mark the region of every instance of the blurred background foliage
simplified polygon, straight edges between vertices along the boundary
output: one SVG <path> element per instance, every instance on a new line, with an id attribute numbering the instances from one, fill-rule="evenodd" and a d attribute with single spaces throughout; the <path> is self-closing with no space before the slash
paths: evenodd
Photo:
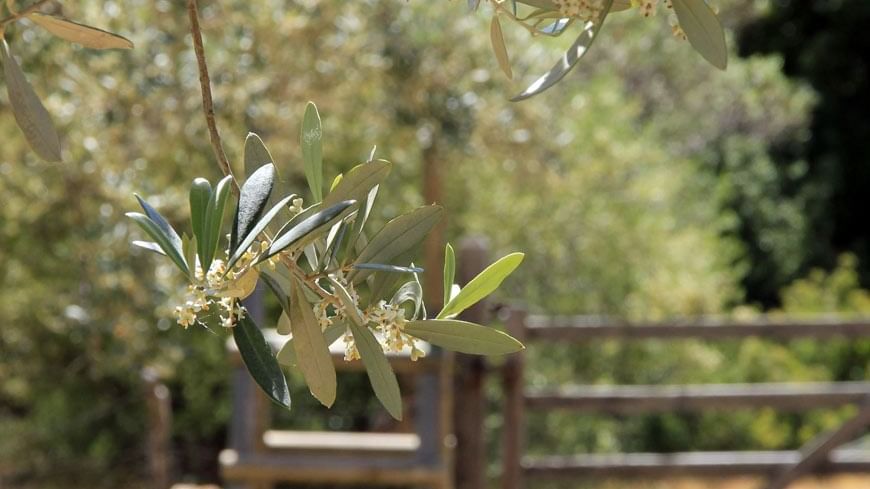
<path id="1" fill-rule="evenodd" d="M 869 173 L 862 154 L 868 136 L 864 24 L 870 19 L 866 1 L 721 1 L 734 55 L 727 72 L 717 72 L 659 25 L 667 19 L 615 15 L 582 65 L 555 89 L 520 105 L 506 102 L 517 89 L 502 79 L 490 52 L 486 16 L 467 15 L 463 2 L 232 0 L 200 3 L 220 127 L 230 159 L 240 165 L 245 133 L 260 133 L 281 169 L 304 189 L 297 136 L 305 101 L 316 101 L 324 120 L 326 168 L 347 169 L 365 159 L 373 145 L 396 166 L 375 219 L 386 220 L 408 206 L 422 203 L 423 162 L 433 162 L 445 181 L 449 236 L 487 235 L 496 253 L 525 250 L 526 262 L 505 287 L 502 298 L 522 300 L 539 312 L 616 314 L 634 319 L 713 313 L 751 314 L 770 309 L 789 313 L 870 312 L 868 238 L 862 219 Z M 187 184 L 195 176 L 218 177 L 202 118 L 195 65 L 183 2 L 85 0 L 66 3 L 59 13 L 124 34 L 137 44 L 132 52 L 92 52 L 59 41 L 23 22 L 9 29 L 6 36 L 64 137 L 65 164 L 45 164 L 31 155 L 0 94 L 0 195 L 0 317 L 0 477 L 17 485 L 44 487 L 108 487 L 136 482 L 145 470 L 143 444 L 146 428 L 140 372 L 144 366 L 156 367 L 173 390 L 174 444 L 180 472 L 191 479 L 213 480 L 229 414 L 228 372 L 222 338 L 202 330 L 182 331 L 171 323 L 169 306 L 180 291 L 170 271 L 128 245 L 133 233 L 122 214 L 134 208 L 133 191 L 146 195 L 176 222 L 185 217 Z M 531 352 L 532 384 L 698 382 L 866 379 L 870 354 L 868 342 L 780 344 L 749 340 L 714 344 L 699 342 L 624 344 L 609 342 Z M 553 415 L 530 419 L 531 452 L 769 448 L 795 447 L 849 413 L 825 411 L 799 416 L 759 412 L 626 418 Z M 513 51 L 515 74 L 538 73 L 562 47 L 557 39 Z M 339 426 L 360 426 L 349 412 L 365 391 L 352 382 L 339 395 Z M 298 392 L 296 426 L 318 408 Z M 506 29 L 511 47 L 526 34 Z"/>

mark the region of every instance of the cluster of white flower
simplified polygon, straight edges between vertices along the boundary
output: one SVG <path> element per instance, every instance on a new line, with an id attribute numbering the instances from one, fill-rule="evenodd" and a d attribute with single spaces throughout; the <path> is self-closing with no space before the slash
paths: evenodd
<path id="1" fill-rule="evenodd" d="M 238 319 L 244 317 L 246 310 L 235 297 L 227 297 L 219 298 L 208 296 L 204 286 L 196 285 L 189 285 L 187 291 L 187 297 L 183 305 L 176 306 L 175 313 L 177 319 L 177 323 L 186 329 L 197 322 L 200 313 L 209 311 L 212 306 L 215 306 L 222 312 L 219 316 L 223 327 L 233 327 Z"/>
<path id="2" fill-rule="evenodd" d="M 399 352 L 408 346 L 411 348 L 411 360 L 415 361 L 425 355 L 425 352 L 417 348 L 414 338 L 404 332 L 404 329 L 407 322 L 404 316 L 404 311 L 402 307 L 388 303 L 384 300 L 366 309 L 364 316 L 367 321 L 374 324 L 374 329 L 382 333 L 385 342 L 383 346 L 385 352 Z"/>
<path id="3" fill-rule="evenodd" d="M 605 0 L 553 0 L 560 14 L 566 17 L 574 18 L 578 18 L 584 21 L 594 21 L 598 20 L 604 9 Z"/>

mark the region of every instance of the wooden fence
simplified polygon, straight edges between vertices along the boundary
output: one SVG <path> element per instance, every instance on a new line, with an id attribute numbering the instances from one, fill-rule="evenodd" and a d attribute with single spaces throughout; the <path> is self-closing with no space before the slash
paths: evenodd
<path id="1" fill-rule="evenodd" d="M 524 387 L 525 355 L 517 354 L 508 359 L 503 369 L 505 396 L 503 489 L 519 489 L 529 479 L 601 476 L 616 477 L 642 476 L 763 474 L 771 477 L 767 489 L 783 489 L 796 478 L 811 472 L 870 472 L 870 452 L 836 448 L 862 433 L 870 423 L 870 382 L 787 383 L 767 384 L 609 386 L 564 386 L 551 389 L 531 390 Z M 566 410 L 624 415 L 660 412 L 686 412 L 715 409 L 770 407 L 785 411 L 801 411 L 813 408 L 841 406 L 847 404 L 857 404 L 857 414 L 837 429 L 819 436 L 798 451 L 782 451 L 594 454 L 555 455 L 533 457 L 524 455 L 525 410 Z M 760 337 L 782 340 L 795 338 L 870 337 L 870 319 L 844 320 L 832 317 L 809 321 L 770 319 L 741 322 L 704 318 L 649 324 L 632 324 L 601 318 L 536 316 L 519 309 L 509 309 L 507 331 L 527 343 L 546 342 L 575 343 L 604 338 L 624 340 L 696 338 L 710 340 L 731 338 Z"/>

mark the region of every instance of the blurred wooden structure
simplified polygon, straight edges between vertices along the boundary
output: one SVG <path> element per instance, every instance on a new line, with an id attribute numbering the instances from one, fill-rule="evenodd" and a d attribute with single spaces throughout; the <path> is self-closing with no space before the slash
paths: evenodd
<path id="1" fill-rule="evenodd" d="M 639 476 L 764 474 L 771 478 L 767 489 L 783 489 L 796 478 L 814 471 L 841 472 L 870 472 L 870 452 L 836 448 L 861 434 L 870 423 L 870 382 L 644 386 L 574 386 L 545 390 L 527 390 L 523 384 L 525 359 L 521 353 L 510 357 L 503 370 L 505 397 L 504 423 L 505 427 L 503 489 L 523 488 L 525 480 L 585 476 Z M 796 411 L 857 403 L 858 413 L 834 431 L 821 435 L 799 451 L 656 453 L 592 454 L 530 457 L 524 455 L 525 409 L 610 413 L 619 415 L 658 412 L 680 412 L 751 407 L 771 407 L 781 410 Z M 507 325 L 509 332 L 523 342 L 579 342 L 597 338 L 614 338 L 624 340 L 693 338 L 706 339 L 761 337 L 777 339 L 846 337 L 851 338 L 870 337 L 870 320 L 842 320 L 831 318 L 815 321 L 763 320 L 741 323 L 710 319 L 690 319 L 666 323 L 630 324 L 601 318 L 533 316 L 517 308 L 509 311 Z"/>
<path id="2" fill-rule="evenodd" d="M 229 435 L 229 447 L 220 454 L 221 471 L 227 487 L 265 489 L 280 483 L 295 482 L 344 484 L 415 485 L 440 489 L 452 488 L 448 450 L 444 444 L 449 433 L 448 400 L 443 384 L 447 381 L 448 363 L 435 354 L 413 363 L 404 355 L 391 357 L 391 364 L 398 375 L 414 379 L 416 385 L 413 412 L 414 433 L 404 433 L 281 431 L 270 429 L 270 402 L 253 382 L 237 354 L 233 351 L 234 365 L 233 415 Z M 348 363 L 343 360 L 343 346 L 332 350 L 337 369 L 362 369 L 360 362 Z M 269 343 L 277 350 L 288 338 L 265 330 Z"/>

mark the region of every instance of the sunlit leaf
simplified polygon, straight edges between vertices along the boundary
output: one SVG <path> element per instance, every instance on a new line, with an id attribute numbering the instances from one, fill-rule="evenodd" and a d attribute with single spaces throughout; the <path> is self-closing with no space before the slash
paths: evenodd
<path id="1" fill-rule="evenodd" d="M 407 282 L 399 288 L 391 300 L 390 303 L 395 306 L 403 306 L 404 303 L 410 301 L 413 305 L 411 317 L 415 320 L 418 316 L 421 309 L 423 298 L 423 293 L 421 284 L 415 280 Z"/>
<path id="2" fill-rule="evenodd" d="M 259 328 L 248 315 L 238 320 L 233 329 L 233 336 L 243 361 L 254 380 L 272 401 L 288 409 L 291 405 L 289 390 L 285 377 L 269 345 Z"/>
<path id="3" fill-rule="evenodd" d="M 314 103 L 309 102 L 306 107 L 301 128 L 300 141 L 303 157 L 305 175 L 313 196 L 315 202 L 319 202 L 323 199 L 322 190 L 323 183 L 322 164 L 322 129 L 320 116 Z"/>
<path id="4" fill-rule="evenodd" d="M 449 303 L 451 296 L 451 292 L 455 277 L 455 255 L 453 247 L 448 242 L 445 247 L 444 269 L 443 274 L 443 305 Z"/>
<path id="5" fill-rule="evenodd" d="M 334 403 L 336 394 L 336 375 L 330 352 L 319 323 L 306 299 L 302 289 L 304 285 L 297 281 L 294 287 L 294 292 L 290 306 L 290 325 L 293 333 L 296 361 L 313 396 L 329 408 Z"/>
<path id="6" fill-rule="evenodd" d="M 189 269 L 189 279 L 192 283 L 196 279 L 195 275 L 198 243 L 195 236 L 190 237 L 185 233 L 182 236 L 182 248 L 184 257 Z"/>
<path id="7" fill-rule="evenodd" d="M 379 263 L 392 264 L 394 259 L 406 253 L 419 244 L 441 217 L 442 207 L 435 205 L 419 207 L 411 212 L 398 217 L 388 222 L 372 239 L 357 257 L 356 263 Z M 357 284 L 370 274 L 371 270 L 352 270 L 347 276 Z"/>
<path id="8" fill-rule="evenodd" d="M 166 254 L 157 242 L 135 240 L 132 241 L 132 245 L 142 248 L 149 251 L 165 256 Z"/>
<path id="9" fill-rule="evenodd" d="M 402 406 L 401 395 L 397 379 L 379 343 L 370 330 L 364 326 L 351 321 L 350 326 L 354 341 L 366 370 L 369 379 L 376 396 L 392 417 L 398 420 L 402 420 Z"/>
<path id="10" fill-rule="evenodd" d="M 210 183 L 205 178 L 196 178 L 190 187 L 189 196 L 192 230 L 197 242 L 197 253 L 200 257 L 200 261 L 204 264 L 208 238 L 207 235 L 206 215 L 212 198 L 212 188 Z"/>
<path id="11" fill-rule="evenodd" d="M 355 200 L 359 202 L 363 201 L 373 188 L 383 182 L 389 174 L 391 169 L 391 164 L 383 160 L 378 160 L 357 165 L 343 175 L 334 188 L 323 200 L 323 206 L 327 207 L 344 200 Z"/>
<path id="12" fill-rule="evenodd" d="M 189 269 L 183 256 L 180 237 L 177 244 L 171 241 L 159 226 L 145 215 L 140 213 L 130 212 L 125 215 L 132 219 L 154 240 L 185 276 L 189 276 Z"/>
<path id="13" fill-rule="evenodd" d="M 492 17 L 490 29 L 490 38 L 494 54 L 499 66 L 505 75 L 509 80 L 513 78 L 513 76 L 508 53 L 505 44 L 500 22 L 497 14 Z"/>
<path id="14" fill-rule="evenodd" d="M 230 176 L 226 176 L 216 185 L 213 192 L 206 211 L 205 222 L 205 233 L 204 254 L 202 266 L 205 271 L 209 270 L 220 242 L 222 235 L 221 231 L 225 213 L 226 205 L 229 196 L 233 178 Z"/>
<path id="15" fill-rule="evenodd" d="M 61 149 L 59 137 L 53 124 L 50 116 L 32 87 L 27 80 L 11 53 L 5 40 L 0 40 L 0 62 L 2 62 L 10 106 L 17 124 L 22 131 L 29 145 L 38 156 L 47 161 L 56 162 L 61 160 Z"/>
<path id="16" fill-rule="evenodd" d="M 261 167 L 267 164 L 274 164 L 273 158 L 260 137 L 255 133 L 249 132 L 245 140 L 244 149 L 244 165 L 246 178 L 250 177 Z"/>
<path id="17" fill-rule="evenodd" d="M 724 31 L 716 14 L 704 0 L 671 0 L 680 25 L 694 49 L 699 53 L 709 62 L 716 67 L 723 70 L 727 68 L 727 48 Z"/>
<path id="18" fill-rule="evenodd" d="M 447 318 L 460 313 L 467 308 L 473 305 L 493 292 L 501 285 L 502 281 L 514 271 L 520 264 L 524 257 L 524 253 L 512 253 L 500 259 L 485 269 L 473 279 L 454 297 L 447 303 L 438 315 L 439 319 Z"/>
<path id="19" fill-rule="evenodd" d="M 261 233 L 265 230 L 268 225 L 274 218 L 292 199 L 297 197 L 294 195 L 290 195 L 277 202 L 269 211 L 265 213 L 249 231 L 247 235 L 227 262 L 227 269 L 230 269 L 242 256 L 250 247 Z"/>
<path id="20" fill-rule="evenodd" d="M 79 44 L 85 47 L 93 49 L 131 49 L 135 46 L 131 41 L 119 35 L 97 28 L 57 17 L 35 12 L 26 15 L 29 19 L 52 34 L 67 41 Z"/>
<path id="21" fill-rule="evenodd" d="M 234 253 L 239 248 L 239 244 L 247 237 L 259 220 L 266 206 L 273 188 L 275 173 L 274 164 L 266 164 L 258 169 L 245 181 L 240 190 L 239 202 L 237 208 L 233 225 L 230 243 L 230 252 Z"/>
<path id="22" fill-rule="evenodd" d="M 599 20 L 587 22 L 583 25 L 583 30 L 573 44 L 557 63 L 549 71 L 534 82 L 522 92 L 510 100 L 517 101 L 526 99 L 543 92 L 557 83 L 567 74 L 588 51 L 598 34 L 607 16 L 613 0 L 605 0 L 605 5 Z"/>
<path id="23" fill-rule="evenodd" d="M 277 357 L 279 364 L 291 367 L 295 367 L 297 363 L 297 359 L 294 344 L 293 338 L 290 338 L 285 344 L 278 353 Z M 341 337 L 347 330 L 347 325 L 343 322 L 335 322 L 323 330 L 322 334 L 327 345 L 331 345 Z M 289 328 L 289 319 L 287 319 L 287 324 Z"/>
<path id="24" fill-rule="evenodd" d="M 455 320 L 419 320 L 409 322 L 405 325 L 404 332 L 440 347 L 453 351 L 470 354 L 485 355 L 501 355 L 517 352 L 524 348 L 520 342 L 508 335 L 495 329 L 468 322 Z"/>
<path id="25" fill-rule="evenodd" d="M 392 265 L 371 263 L 363 263 L 359 264 L 354 264 L 352 268 L 362 270 L 369 270 L 382 271 L 396 273 L 420 273 L 424 271 L 424 269 L 419 267 L 408 267 Z"/>
<path id="26" fill-rule="evenodd" d="M 276 238 L 266 253 L 262 254 L 258 261 L 262 261 L 290 247 L 298 248 L 305 245 L 318 236 L 328 231 L 336 222 L 344 217 L 346 212 L 355 202 L 351 201 L 344 201 L 322 211 L 317 212 L 300 222 Z"/>

